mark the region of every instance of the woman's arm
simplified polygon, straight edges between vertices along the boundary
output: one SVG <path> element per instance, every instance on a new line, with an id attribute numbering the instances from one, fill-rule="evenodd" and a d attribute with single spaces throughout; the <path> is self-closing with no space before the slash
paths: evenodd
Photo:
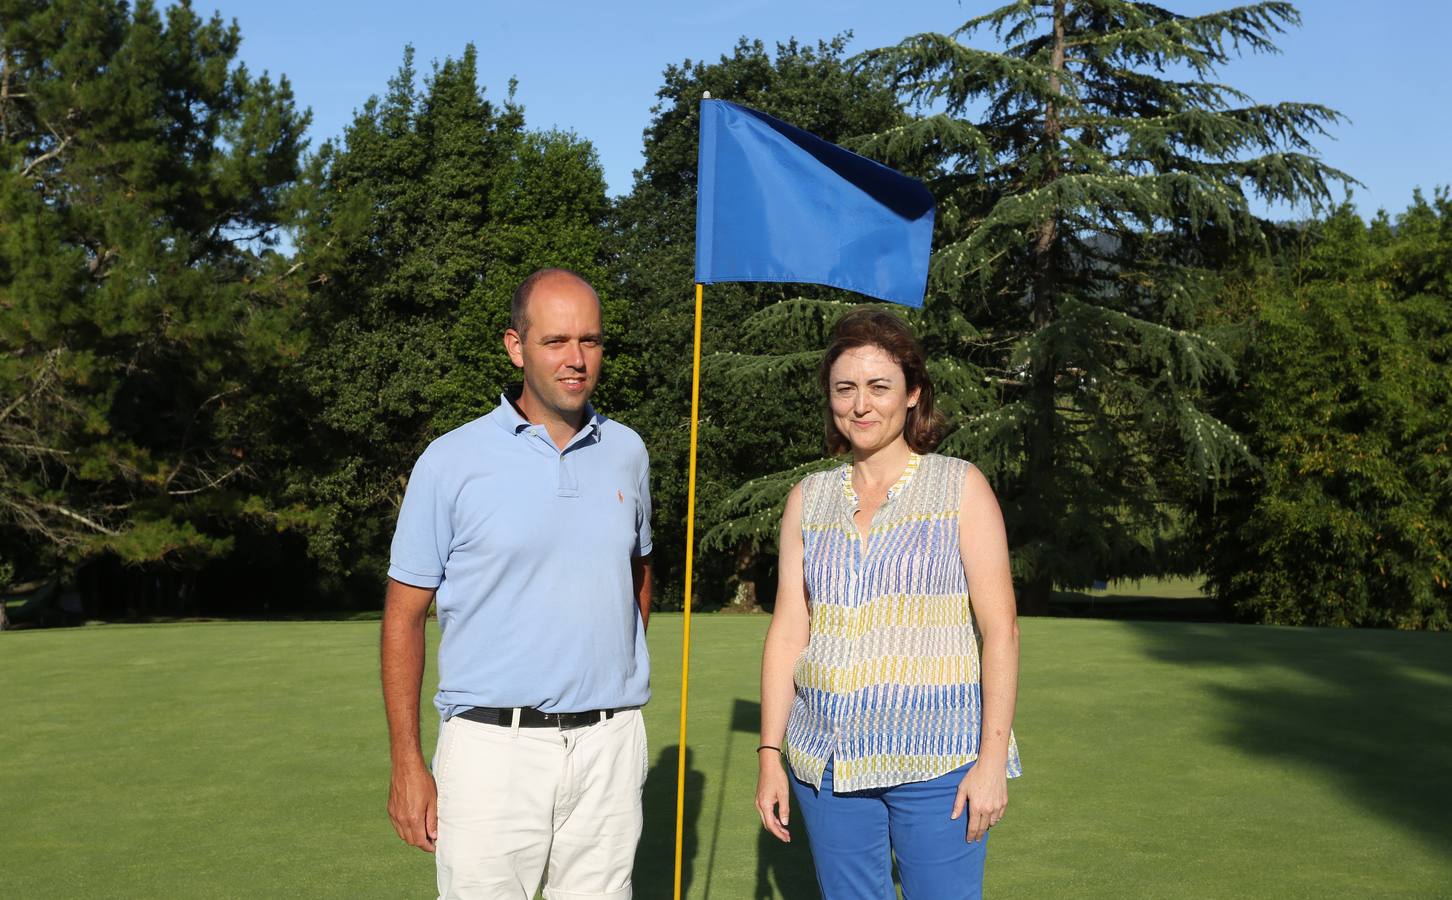
<path id="1" fill-rule="evenodd" d="M 764 644 L 761 683 L 761 745 L 781 749 L 795 692 L 793 672 L 797 660 L 809 639 L 809 619 L 803 571 L 802 510 L 802 491 L 800 483 L 789 493 L 782 519 L 779 541 L 779 577 L 774 614 Z M 781 841 L 791 841 L 788 829 L 790 791 L 779 750 L 758 750 L 759 774 L 756 804 L 764 826 Z"/>
<path id="2" fill-rule="evenodd" d="M 967 840 L 976 841 L 1001 818 L 1007 805 L 1007 761 L 1018 686 L 1019 633 L 1005 530 L 1001 511 L 989 482 L 975 466 L 965 474 L 959 519 L 960 547 L 974 612 L 983 641 L 981 682 L 983 717 L 978 760 L 960 785 L 952 816 L 956 819 L 967 808 L 969 815 Z"/>

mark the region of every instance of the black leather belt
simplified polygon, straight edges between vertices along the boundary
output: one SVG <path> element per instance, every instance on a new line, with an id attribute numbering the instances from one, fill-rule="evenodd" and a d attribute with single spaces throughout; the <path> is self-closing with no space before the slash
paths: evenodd
<path id="1" fill-rule="evenodd" d="M 561 713 L 547 713 L 531 707 L 520 707 L 519 726 L 529 728 L 551 727 L 565 730 L 591 726 L 612 717 L 621 710 L 611 709 Z M 485 724 L 512 727 L 513 723 L 514 708 L 471 707 L 457 713 L 458 717 Z"/>

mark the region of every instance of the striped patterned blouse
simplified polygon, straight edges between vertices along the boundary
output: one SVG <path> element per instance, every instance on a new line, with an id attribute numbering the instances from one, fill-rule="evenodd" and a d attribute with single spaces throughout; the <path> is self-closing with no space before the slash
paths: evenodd
<path id="1" fill-rule="evenodd" d="M 979 652 L 959 544 L 958 514 L 968 463 L 951 457 L 915 454 L 873 518 L 865 546 L 853 518 L 858 506 L 849 464 L 803 480 L 804 573 L 810 612 L 810 640 L 794 668 L 796 694 L 787 726 L 788 758 L 795 776 L 817 787 L 828 760 L 833 762 L 833 791 L 843 793 L 933 779 L 977 759 L 982 717 Z M 1011 735 L 1008 764 L 1010 778 L 1022 773 L 1016 742 Z"/>

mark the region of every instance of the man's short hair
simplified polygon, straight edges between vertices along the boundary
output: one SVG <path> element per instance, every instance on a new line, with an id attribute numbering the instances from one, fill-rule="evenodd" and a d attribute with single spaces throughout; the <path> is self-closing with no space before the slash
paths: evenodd
<path id="1" fill-rule="evenodd" d="M 561 275 L 573 277 L 593 290 L 588 281 L 578 273 L 570 269 L 558 267 L 541 268 L 532 273 L 521 282 L 512 295 L 510 327 L 522 337 L 526 332 L 528 324 L 528 304 L 530 296 L 538 282 L 554 276 Z"/>

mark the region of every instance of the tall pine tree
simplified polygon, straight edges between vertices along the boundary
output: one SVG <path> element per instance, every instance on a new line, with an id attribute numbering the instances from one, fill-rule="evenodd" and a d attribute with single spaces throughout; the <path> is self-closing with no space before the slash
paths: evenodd
<path id="1" fill-rule="evenodd" d="M 66 575 L 83 561 L 104 558 L 150 569 L 146 584 L 173 582 L 170 601 L 187 591 L 172 575 L 228 551 L 239 522 L 269 514 L 270 501 L 259 492 L 258 445 L 271 401 L 266 390 L 297 352 L 279 259 L 268 251 L 288 217 L 287 194 L 297 174 L 307 116 L 296 111 L 287 81 L 254 76 L 234 61 L 240 39 L 236 24 L 200 19 L 185 1 L 166 9 L 101 0 L 0 1 L 0 541 L 0 557 L 16 562 L 22 578 Z M 131 602 L 131 613 L 165 598 L 150 588 Z"/>
<path id="2" fill-rule="evenodd" d="M 1214 79 L 1238 52 L 1272 52 L 1274 36 L 1299 19 L 1290 3 L 1264 2 L 1206 15 L 1184 16 L 1150 3 L 1121 0 L 1022 0 L 971 20 L 951 35 L 922 34 L 860 58 L 868 69 L 886 74 L 920 113 L 910 123 L 857 140 L 855 149 L 908 171 L 927 173 L 940 210 L 926 308 L 915 317 L 958 423 L 942 449 L 978 462 L 994 481 L 1005 510 L 1025 611 L 1045 612 L 1055 586 L 1086 587 L 1096 578 L 1141 576 L 1191 564 L 1178 554 L 1189 499 L 1248 455 L 1239 437 L 1204 409 L 1202 387 L 1230 373 L 1230 358 L 1197 326 L 1218 285 L 1214 269 L 1239 248 L 1256 246 L 1267 223 L 1256 216 L 1252 201 L 1324 204 L 1331 183 L 1350 179 L 1318 160 L 1312 142 L 1339 114 L 1306 102 L 1263 104 Z M 986 29 L 1003 43 L 1001 50 L 979 49 L 966 41 Z M 741 508 L 763 512 L 764 498 L 746 491 Z M 769 314 L 784 322 L 803 315 L 789 304 Z"/>

